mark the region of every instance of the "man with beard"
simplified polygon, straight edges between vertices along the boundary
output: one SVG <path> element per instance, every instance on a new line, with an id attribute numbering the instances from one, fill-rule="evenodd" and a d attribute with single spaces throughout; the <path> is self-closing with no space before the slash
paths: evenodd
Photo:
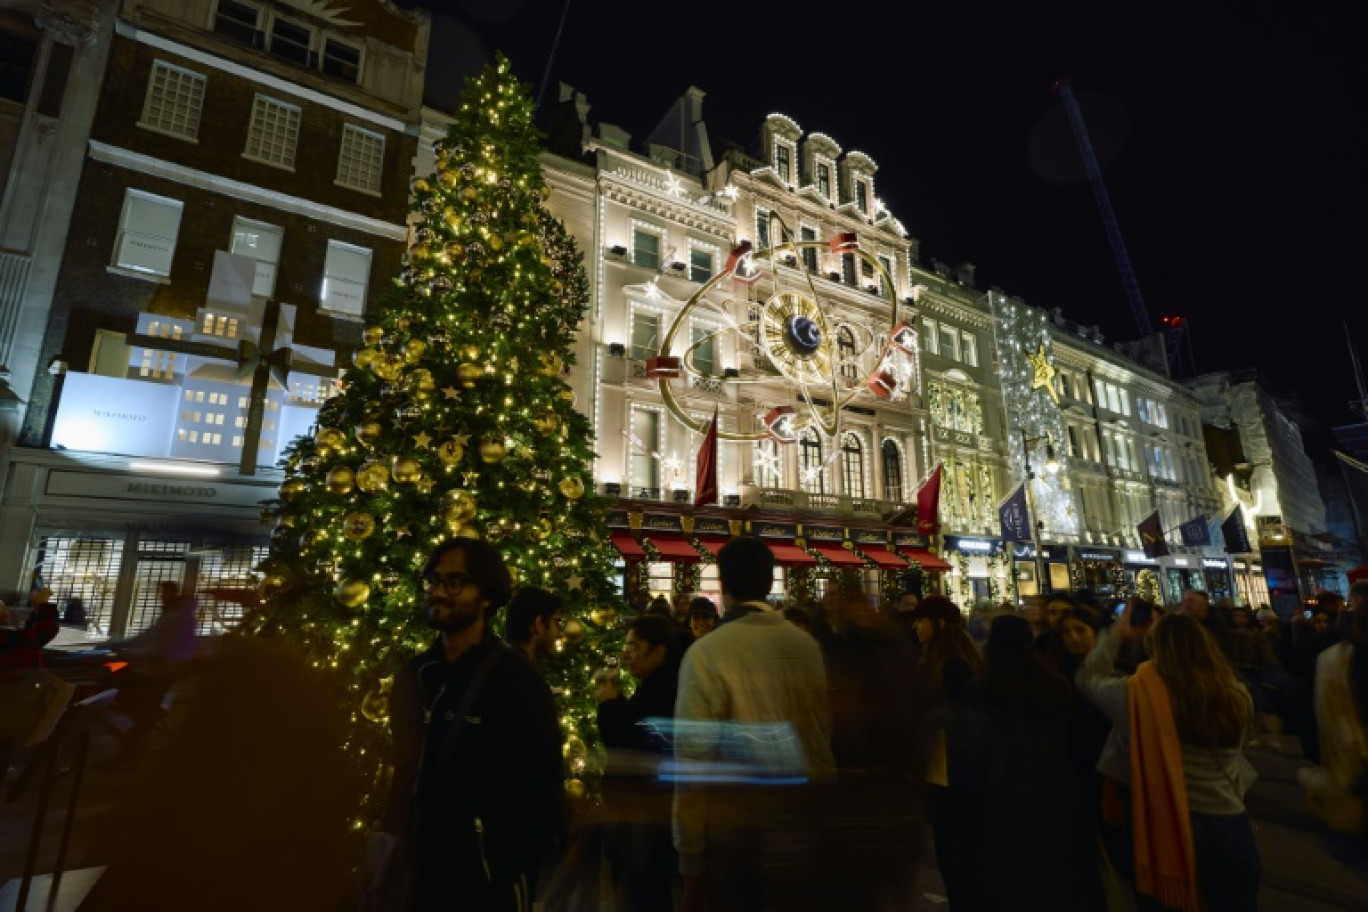
<path id="1" fill-rule="evenodd" d="M 437 546 L 422 571 L 425 620 L 439 635 L 433 647 L 409 663 L 395 679 L 390 714 L 396 756 L 388 810 L 382 829 L 368 849 L 368 870 L 384 870 L 384 860 L 403 839 L 411 840 L 408 855 L 413 867 L 413 910 L 455 909 L 500 912 L 530 909 L 538 869 L 550 858 L 561 829 L 562 764 L 556 708 L 550 689 L 531 666 L 492 633 L 489 621 L 511 596 L 510 576 L 498 551 L 483 541 L 457 538 Z"/>

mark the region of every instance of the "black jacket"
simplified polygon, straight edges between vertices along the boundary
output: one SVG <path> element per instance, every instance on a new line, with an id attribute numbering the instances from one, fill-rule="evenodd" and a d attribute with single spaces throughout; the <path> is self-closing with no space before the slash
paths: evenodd
<path id="1" fill-rule="evenodd" d="M 395 679 L 390 716 L 395 749 L 395 772 L 385 830 L 412 838 L 419 891 L 433 876 L 468 895 L 489 883 L 501 888 L 524 877 L 531 884 L 540 865 L 548 860 L 561 833 L 563 781 L 560 734 L 553 694 L 530 663 L 490 634 L 450 664 L 446 662 L 441 641 L 409 663 Z M 481 665 L 496 651 L 499 655 L 465 716 L 467 721 L 453 740 L 450 736 L 456 713 Z"/>
<path id="2" fill-rule="evenodd" d="M 644 719 L 656 717 L 673 718 L 678 685 L 679 663 L 671 658 L 640 683 L 630 698 L 618 697 L 598 704 L 597 721 L 600 735 L 606 747 L 659 753 L 666 747 L 660 739 L 652 737 L 641 723 Z"/>

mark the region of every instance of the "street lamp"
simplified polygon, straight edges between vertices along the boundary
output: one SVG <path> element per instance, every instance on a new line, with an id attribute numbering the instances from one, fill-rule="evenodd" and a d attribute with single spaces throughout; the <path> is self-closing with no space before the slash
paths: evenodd
<path id="1" fill-rule="evenodd" d="M 1024 428 L 1019 430 L 1022 438 L 1024 467 L 1026 479 L 1026 492 L 1029 512 L 1032 520 L 1032 542 L 1037 595 L 1044 595 L 1044 582 L 1040 538 L 1040 531 L 1044 523 L 1039 518 L 1035 506 L 1032 482 L 1036 477 L 1030 459 L 1031 448 L 1043 442 L 1046 446 L 1046 458 L 1044 468 L 1047 476 L 1052 476 L 1058 473 L 1060 466 L 1051 441 L 1048 435 L 1028 437 Z"/>

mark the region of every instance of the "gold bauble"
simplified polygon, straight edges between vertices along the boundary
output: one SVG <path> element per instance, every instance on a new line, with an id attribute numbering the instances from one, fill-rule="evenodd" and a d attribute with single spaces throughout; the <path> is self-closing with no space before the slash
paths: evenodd
<path id="1" fill-rule="evenodd" d="M 442 215 L 444 221 L 449 228 L 454 229 L 459 227 L 461 219 L 460 213 L 453 207 L 449 206 L 444 208 Z"/>
<path id="2" fill-rule="evenodd" d="M 463 201 L 472 202 L 478 198 L 478 192 L 472 187 L 466 187 L 461 192 L 461 197 Z"/>
<path id="3" fill-rule="evenodd" d="M 550 434 L 554 432 L 558 426 L 559 420 L 555 413 L 547 412 L 534 417 L 532 420 L 532 424 L 535 430 L 541 434 Z"/>
<path id="4" fill-rule="evenodd" d="M 350 493 L 355 484 L 355 474 L 351 468 L 344 466 L 338 466 L 329 471 L 326 480 L 326 485 L 330 494 L 343 495 Z"/>
<path id="5" fill-rule="evenodd" d="M 562 630 L 563 635 L 566 640 L 571 643 L 578 643 L 585 635 L 586 629 L 583 623 L 576 618 L 570 618 L 564 622 Z"/>
<path id="6" fill-rule="evenodd" d="M 376 521 L 370 514 L 362 512 L 355 512 L 344 516 L 342 523 L 342 532 L 345 538 L 354 542 L 362 541 L 369 537 L 373 534 L 376 528 Z"/>
<path id="7" fill-rule="evenodd" d="M 503 240 L 499 235 L 493 234 L 488 238 L 488 242 L 490 249 L 496 252 L 502 249 L 504 245 Z"/>
<path id="8" fill-rule="evenodd" d="M 497 437 L 489 437 L 482 440 L 479 446 L 479 455 L 484 462 L 494 464 L 500 463 L 506 458 L 507 450 L 505 442 Z"/>
<path id="9" fill-rule="evenodd" d="M 357 579 L 345 579 L 338 584 L 335 591 L 336 597 L 341 604 L 349 608 L 355 608 L 365 603 L 370 594 L 370 585 L 364 581 Z"/>
<path id="10" fill-rule="evenodd" d="M 378 462 L 372 461 L 363 464 L 355 473 L 355 479 L 357 487 L 364 492 L 374 492 L 383 491 L 388 487 L 390 472 L 384 465 Z"/>
<path id="11" fill-rule="evenodd" d="M 553 525 L 547 517 L 542 517 L 532 524 L 531 529 L 533 535 L 536 540 L 542 541 L 549 537 L 554 530 Z"/>
<path id="12" fill-rule="evenodd" d="M 439 460 L 445 465 L 455 465 L 463 459 L 465 453 L 464 448 L 460 442 L 453 438 L 445 441 L 439 445 L 436 451 Z"/>
<path id="13" fill-rule="evenodd" d="M 383 724 L 388 718 L 390 706 L 390 697 L 392 690 L 392 678 L 384 678 L 377 687 L 369 691 L 363 696 L 360 709 L 363 717 L 374 724 Z"/>
<path id="14" fill-rule="evenodd" d="M 584 799 L 587 793 L 586 787 L 582 780 L 575 778 L 565 779 L 565 791 L 568 797 L 576 802 Z"/>
<path id="15" fill-rule="evenodd" d="M 560 491 L 567 499 L 576 500 L 583 496 L 585 492 L 585 486 L 583 480 L 578 476 L 569 476 L 561 481 L 558 486 Z"/>
<path id="16" fill-rule="evenodd" d="M 437 177 L 438 182 L 443 187 L 447 189 L 451 189 L 455 187 L 458 181 L 458 173 L 449 169 L 444 168 L 438 172 Z"/>
<path id="17" fill-rule="evenodd" d="M 306 490 L 307 486 L 306 482 L 299 478 L 291 478 L 282 483 L 279 489 L 279 493 L 282 499 L 286 500 L 290 500 L 300 495 Z"/>
<path id="18" fill-rule="evenodd" d="M 409 484 L 417 481 L 421 476 L 421 463 L 416 459 L 410 456 L 396 456 L 392 461 L 391 475 L 396 483 Z"/>
<path id="19" fill-rule="evenodd" d="M 364 347 L 357 350 L 353 355 L 352 359 L 355 366 L 360 369 L 367 369 L 371 367 L 377 354 L 374 348 Z"/>
<path id="20" fill-rule="evenodd" d="M 549 199 L 551 194 L 551 189 L 549 185 L 543 185 L 540 190 L 540 193 L 543 200 Z"/>
<path id="21" fill-rule="evenodd" d="M 415 178 L 410 185 L 415 193 L 423 193 L 429 191 L 431 188 L 427 180 L 423 178 Z"/>
<path id="22" fill-rule="evenodd" d="M 482 372 L 478 365 L 468 362 L 464 362 L 458 365 L 457 372 L 457 377 L 460 384 L 463 388 L 469 389 L 474 388 Z"/>
<path id="23" fill-rule="evenodd" d="M 417 363 L 423 356 L 427 349 L 427 343 L 420 339 L 411 339 L 404 345 L 404 358 L 410 364 Z"/>
<path id="24" fill-rule="evenodd" d="M 472 344 L 467 344 L 460 347 L 459 354 L 462 361 L 471 362 L 479 361 L 481 353 L 479 348 Z"/>
<path id="25" fill-rule="evenodd" d="M 449 516 L 453 513 L 461 523 L 467 522 L 475 516 L 477 508 L 477 504 L 474 496 L 464 489 L 451 489 L 443 497 Z"/>
<path id="26" fill-rule="evenodd" d="M 372 366 L 373 372 L 382 379 L 390 381 L 398 379 L 405 364 L 403 357 L 396 354 L 386 354 L 376 358 Z"/>
<path id="27" fill-rule="evenodd" d="M 453 534 L 458 535 L 465 526 L 465 518 L 457 511 L 450 507 L 443 509 L 443 521 L 448 531 Z"/>
<path id="28" fill-rule="evenodd" d="M 559 374 L 563 367 L 562 359 L 554 353 L 545 353 L 540 356 L 540 372 L 545 376 L 555 376 Z"/>
<path id="29" fill-rule="evenodd" d="M 617 610 L 612 607 L 596 607 L 590 611 L 590 617 L 594 624 L 600 627 L 605 627 L 610 625 L 615 622 L 618 616 Z"/>
<path id="30" fill-rule="evenodd" d="M 432 252 L 430 247 L 427 244 L 419 243 L 413 245 L 410 249 L 410 258 L 415 262 L 423 262 L 430 258 Z"/>
<path id="31" fill-rule="evenodd" d="M 410 379 L 415 396 L 420 399 L 428 399 L 436 390 L 436 383 L 430 370 L 420 369 L 410 374 Z"/>
<path id="32" fill-rule="evenodd" d="M 462 259 L 465 254 L 465 247 L 458 242 L 451 242 L 446 245 L 445 252 L 450 260 L 454 262 Z"/>
<path id="33" fill-rule="evenodd" d="M 315 441 L 320 449 L 337 449 L 343 447 L 347 441 L 345 433 L 338 429 L 326 427 L 319 427 L 315 433 Z"/>
<path id="34" fill-rule="evenodd" d="M 477 540 L 481 538 L 479 530 L 475 526 L 467 525 L 462 527 L 459 531 L 455 533 L 457 537 Z"/>
<path id="35" fill-rule="evenodd" d="M 366 421 L 354 428 L 356 437 L 364 444 L 371 446 L 380 440 L 384 432 L 383 425 L 377 421 Z"/>
<path id="36" fill-rule="evenodd" d="M 376 326 L 372 326 L 366 328 L 363 332 L 363 338 L 366 344 L 370 346 L 376 345 L 384 336 L 384 330 L 380 327 Z"/>

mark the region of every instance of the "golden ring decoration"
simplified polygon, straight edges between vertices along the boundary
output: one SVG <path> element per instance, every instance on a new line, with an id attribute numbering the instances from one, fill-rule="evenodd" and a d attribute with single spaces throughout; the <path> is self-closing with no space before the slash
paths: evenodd
<path id="1" fill-rule="evenodd" d="M 836 334 L 844 327 L 857 336 L 867 333 L 870 338 L 863 347 L 857 345 L 856 360 L 884 338 L 851 323 L 833 324 L 819 303 L 820 298 L 801 252 L 808 249 L 832 248 L 831 240 L 795 240 L 780 215 L 770 212 L 771 232 L 777 222 L 782 243 L 743 254 L 739 262 L 710 277 L 685 303 L 663 336 L 660 357 L 672 357 L 673 344 L 689 316 L 719 284 L 734 278 L 746 259 L 768 262 L 775 290 L 764 304 L 753 345 L 770 359 L 781 375 L 799 387 L 809 415 L 793 420 L 795 434 L 814 424 L 830 438 L 839 432 L 841 409 L 865 391 L 868 373 L 857 373 L 855 377 L 841 377 Z M 852 254 L 872 267 L 889 305 L 889 334 L 898 327 L 898 303 L 891 275 L 879 260 L 855 244 L 839 252 Z M 656 377 L 664 405 L 682 425 L 703 434 L 711 421 L 692 418 L 681 405 L 669 383 L 671 376 Z M 693 365 L 696 351 L 722 334 L 740 331 L 741 327 L 723 313 L 730 326 L 707 334 L 686 347 L 680 357 L 681 372 L 696 378 L 707 376 Z M 785 265 L 798 270 L 802 279 L 791 289 L 785 288 L 774 258 L 791 253 L 794 263 Z M 718 429 L 718 438 L 733 441 L 758 441 L 771 437 L 768 430 L 745 433 Z M 724 382 L 736 384 L 773 383 L 773 376 L 751 378 L 727 378 Z M 823 406 L 813 400 L 812 386 L 829 393 L 829 405 Z M 854 387 L 843 385 L 842 381 L 854 379 Z"/>

